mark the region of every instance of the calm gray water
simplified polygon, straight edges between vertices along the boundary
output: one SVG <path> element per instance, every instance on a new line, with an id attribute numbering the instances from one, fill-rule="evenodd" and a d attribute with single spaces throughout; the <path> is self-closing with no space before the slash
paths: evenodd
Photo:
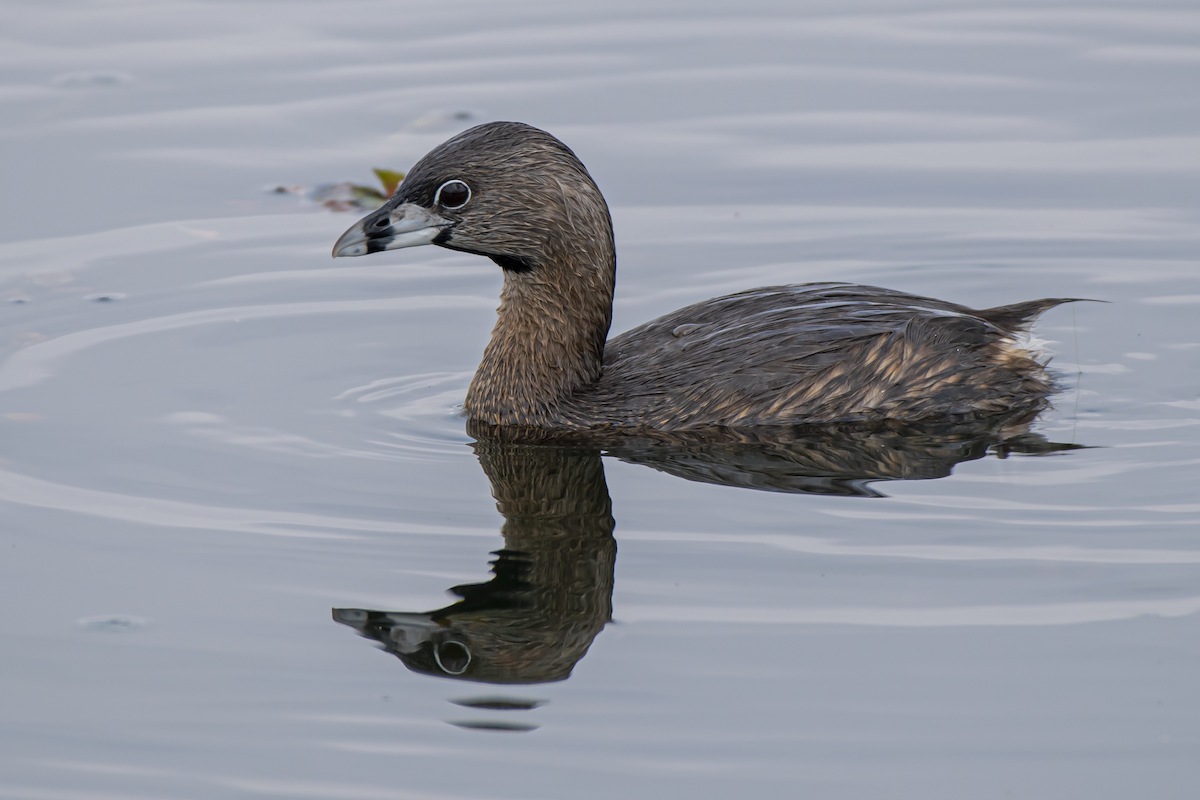
<path id="1" fill-rule="evenodd" d="M 398 798 L 1193 798 L 1200 781 L 1200 324 L 1200 12 L 1193 3 L 611 2 L 592 9 L 557 3 L 8 2 L 0 10 L 0 177 L 6 192 L 0 234 L 0 653 L 0 797 L 69 800 L 112 798 Z M 1051 295 L 1104 299 L 1048 312 L 1039 328 L 1068 387 L 1035 428 L 1045 439 L 1085 449 L 966 460 L 941 479 L 868 483 L 870 497 L 769 492 L 704 483 L 597 453 L 558 453 L 555 463 L 474 451 L 456 411 L 490 329 L 501 276 L 491 261 L 427 247 L 332 263 L 330 245 L 355 217 L 270 187 L 372 181 L 371 167 L 404 169 L 451 133 L 489 119 L 525 120 L 559 135 L 586 163 L 613 206 L 620 265 L 614 332 L 715 294 L 775 283 L 839 280 L 878 284 L 982 307 Z M 547 473 L 576 511 L 568 520 L 521 515 L 493 499 Z M 425 613 L 460 600 L 480 606 L 439 627 Z M 520 601 L 532 568 L 545 590 L 542 606 Z M 355 627 L 391 642 L 386 653 Z"/>

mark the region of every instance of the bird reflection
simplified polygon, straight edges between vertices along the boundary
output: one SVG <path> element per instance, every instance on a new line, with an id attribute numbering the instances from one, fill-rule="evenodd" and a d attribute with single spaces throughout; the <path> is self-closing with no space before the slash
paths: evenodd
<path id="1" fill-rule="evenodd" d="M 797 428 L 739 435 L 725 434 L 689 442 L 677 436 L 639 441 L 614 441 L 605 451 L 624 461 L 641 464 L 691 481 L 777 492 L 868 497 L 885 496 L 872 483 L 896 480 L 926 480 L 949 476 L 955 465 L 991 454 L 1004 459 L 1010 454 L 1043 455 L 1076 449 L 1081 445 L 1051 442 L 1030 430 L 1027 414 L 1011 418 L 1000 417 L 939 426 L 876 426 L 861 428 Z"/>
<path id="2" fill-rule="evenodd" d="M 871 484 L 887 480 L 930 479 L 948 476 L 956 464 L 987 455 L 1048 454 L 1080 447 L 1050 442 L 1029 430 L 1027 420 L 996 420 L 930 429 L 800 430 L 776 431 L 761 440 L 716 434 L 593 441 L 590 446 L 560 446 L 479 440 L 473 446 L 503 517 L 504 548 L 494 552 L 491 581 L 451 587 L 459 602 L 428 612 L 334 609 L 334 619 L 381 643 L 412 671 L 454 679 L 499 684 L 544 683 L 565 680 L 610 619 L 615 557 L 614 521 L 601 458 L 603 453 L 694 481 L 771 491 L 829 495 L 882 496 Z"/>
<path id="3" fill-rule="evenodd" d="M 505 544 L 491 563 L 493 578 L 486 583 L 455 586 L 450 591 L 462 599 L 446 608 L 420 613 L 335 608 L 333 618 L 380 642 L 415 672 L 504 685 L 564 681 L 610 618 L 616 544 L 611 506 L 599 450 L 476 442 L 475 450 L 505 521 L 501 529 Z"/>

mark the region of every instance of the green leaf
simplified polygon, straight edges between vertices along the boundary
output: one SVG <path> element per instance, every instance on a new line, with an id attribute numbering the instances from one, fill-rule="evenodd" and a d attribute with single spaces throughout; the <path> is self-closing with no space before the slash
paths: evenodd
<path id="1" fill-rule="evenodd" d="M 374 173 L 376 174 L 383 186 L 385 196 L 389 197 L 394 194 L 395 190 L 404 179 L 405 173 L 384 169 L 374 168 Z"/>
<path id="2" fill-rule="evenodd" d="M 375 188 L 358 185 L 351 185 L 351 192 L 356 199 L 363 200 L 367 200 L 382 201 L 387 198 Z"/>

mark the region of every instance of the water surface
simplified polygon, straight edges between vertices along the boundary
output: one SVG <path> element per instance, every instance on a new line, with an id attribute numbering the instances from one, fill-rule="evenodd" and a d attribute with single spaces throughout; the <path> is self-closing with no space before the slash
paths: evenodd
<path id="1" fill-rule="evenodd" d="M 1187 4 L 852 3 L 612 4 L 592 10 L 549 4 L 268 3 L 12 4 L 1 11 L 0 102 L 7 200 L 0 238 L 0 548 L 4 605 L 0 798 L 164 797 L 497 798 L 536 797 L 1191 797 L 1200 774 L 1200 592 L 1198 234 L 1200 15 Z M 371 167 L 404 169 L 449 134 L 488 119 L 518 119 L 549 129 L 576 150 L 612 203 L 620 262 L 614 332 L 718 293 L 775 283 L 846 279 L 984 306 L 1052 295 L 1106 300 L 1052 310 L 1039 327 L 1067 387 L 1034 428 L 1046 441 L 1084 446 L 1035 454 L 975 448 L 918 480 L 858 481 L 858 491 L 760 492 L 763 471 L 740 467 L 741 487 L 696 480 L 709 466 L 677 453 L 665 468 L 595 451 L 498 454 L 473 446 L 456 411 L 490 329 L 501 277 L 490 261 L 429 247 L 331 263 L 328 249 L 354 217 L 269 188 L 371 180 Z"/>

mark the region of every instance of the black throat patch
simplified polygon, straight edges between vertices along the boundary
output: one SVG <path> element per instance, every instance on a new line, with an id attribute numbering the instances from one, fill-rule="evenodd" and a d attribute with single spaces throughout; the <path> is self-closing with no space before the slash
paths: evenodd
<path id="1" fill-rule="evenodd" d="M 507 272 L 524 273 L 532 272 L 534 266 L 532 261 L 520 257 L 504 255 L 488 255 L 492 260 Z"/>
<path id="2" fill-rule="evenodd" d="M 452 227 L 447 227 L 433 239 L 432 243 L 447 249 L 479 255 L 484 255 L 490 258 L 503 269 L 507 272 L 522 273 L 530 273 L 534 268 L 534 262 L 530 259 L 517 256 L 505 255 L 495 255 L 459 246 L 452 241 Z"/>

